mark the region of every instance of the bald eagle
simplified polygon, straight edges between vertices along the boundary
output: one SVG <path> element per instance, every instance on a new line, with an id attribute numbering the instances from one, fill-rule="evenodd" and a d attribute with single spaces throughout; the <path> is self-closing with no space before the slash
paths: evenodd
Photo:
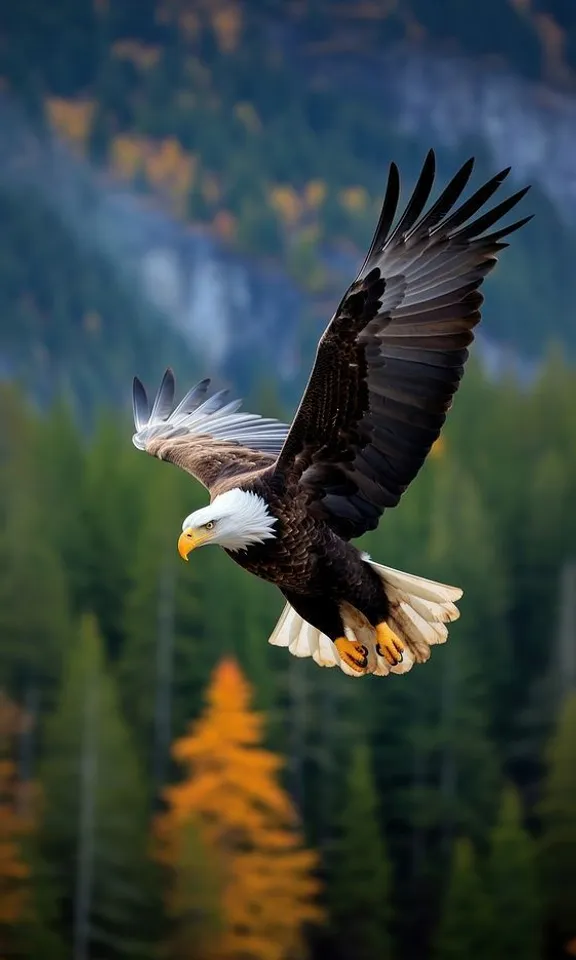
<path id="1" fill-rule="evenodd" d="M 401 194 L 398 166 L 391 164 L 380 219 L 363 265 L 341 301 L 320 340 L 311 375 L 291 425 L 239 411 L 241 400 L 228 401 L 227 390 L 208 395 L 209 379 L 199 382 L 174 409 L 174 376 L 167 370 L 150 411 L 144 386 L 136 377 L 133 385 L 134 446 L 187 471 L 210 491 L 210 504 L 184 518 L 177 550 L 185 560 L 194 548 L 218 543 L 241 567 L 277 586 L 287 602 L 269 641 L 324 666 L 339 666 L 349 676 L 401 674 L 429 658 L 431 646 L 447 640 L 447 623 L 456 619 L 462 590 L 377 564 L 350 541 L 376 528 L 384 509 L 395 507 L 437 440 L 461 378 L 483 299 L 479 289 L 504 246 L 502 239 L 525 224 L 529 217 L 490 231 L 523 197 L 528 187 L 482 212 L 510 171 L 501 171 L 457 206 L 471 175 L 475 160 L 464 163 L 432 205 L 428 203 L 435 179 L 435 156 L 430 150 L 405 209 L 394 226 Z"/>

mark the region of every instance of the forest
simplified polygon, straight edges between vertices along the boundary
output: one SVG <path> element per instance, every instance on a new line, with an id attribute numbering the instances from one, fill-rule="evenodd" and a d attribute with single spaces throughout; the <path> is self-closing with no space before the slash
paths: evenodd
<path id="1" fill-rule="evenodd" d="M 535 387 L 488 380 L 473 361 L 444 432 L 420 477 L 364 544 L 372 556 L 397 567 L 462 585 L 462 617 L 429 662 L 403 677 L 351 679 L 265 643 L 281 607 L 281 597 L 212 547 L 183 564 L 175 550 L 182 517 L 205 501 L 201 489 L 182 473 L 132 448 L 130 424 L 103 409 L 93 434 L 87 437 L 65 401 L 39 413 L 14 386 L 2 388 L 0 646 L 2 765 L 0 820 L 0 956 L 13 958 L 162 956 L 178 958 L 363 958 L 562 957 L 576 935 L 576 670 L 574 660 L 576 501 L 576 378 L 559 355 L 551 354 Z"/>
<path id="2" fill-rule="evenodd" d="M 460 619 L 428 663 L 401 677 L 351 679 L 266 644 L 283 599 L 212 547 L 182 563 L 175 549 L 183 517 L 206 502 L 206 493 L 182 473 L 135 450 L 125 409 L 133 373 L 153 384 L 170 363 L 183 390 L 207 373 L 182 336 L 143 295 L 140 284 L 87 236 L 80 242 L 42 175 L 62 163 L 63 147 L 86 174 L 79 187 L 86 220 L 110 185 L 263 268 L 283 271 L 306 296 L 308 308 L 295 318 L 303 361 L 300 376 L 286 387 L 271 370 L 228 371 L 251 382 L 248 410 L 289 419 L 321 329 L 362 254 L 377 219 L 389 160 L 398 162 L 408 190 L 429 146 L 402 131 L 378 92 L 361 97 L 338 78 L 341 57 L 369 64 L 391 43 L 458 52 L 572 91 L 576 75 L 576 20 L 566 0 L 485 0 L 473 21 L 454 0 L 432 7 L 427 0 L 289 0 L 57 0 L 18 0 L 0 37 L 0 776 L 0 960 L 343 960 L 557 960 L 576 955 L 576 382 L 575 367 L 576 232 L 536 187 L 523 203 L 536 219 L 516 236 L 486 288 L 485 329 L 497 342 L 539 362 L 534 380 L 490 376 L 474 355 L 444 430 L 417 480 L 363 544 L 376 561 L 464 588 Z M 478 178 L 495 173 L 481 142 L 436 149 L 441 175 L 450 175 L 468 152 L 478 157 Z"/>

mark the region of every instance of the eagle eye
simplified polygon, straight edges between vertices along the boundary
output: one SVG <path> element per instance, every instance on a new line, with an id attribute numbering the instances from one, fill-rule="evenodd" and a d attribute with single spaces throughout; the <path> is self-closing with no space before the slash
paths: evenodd
<path id="1" fill-rule="evenodd" d="M 209 530 L 211 530 L 214 526 L 214 521 L 209 521 L 205 524 L 204 525 L 204 529 Z"/>

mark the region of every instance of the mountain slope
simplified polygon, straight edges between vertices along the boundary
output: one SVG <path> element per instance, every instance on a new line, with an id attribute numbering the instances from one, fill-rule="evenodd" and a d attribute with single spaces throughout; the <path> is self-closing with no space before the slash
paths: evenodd
<path id="1" fill-rule="evenodd" d="M 573 156 L 570 122 L 574 23 L 561 4 L 494 0 L 477 7 L 473 30 L 454 1 L 437 10 L 421 0 L 392 4 L 302 3 L 148 0 L 139 4 L 64 0 L 55 10 L 35 0 L 22 0 L 10 24 L 4 80 L 6 110 L 0 114 L 0 189 L 6 224 L 0 243 L 3 307 L 0 323 L 4 368 L 45 384 L 68 370 L 87 393 L 117 392 L 136 368 L 145 375 L 170 355 L 247 384 L 262 365 L 289 381 L 297 374 L 297 343 L 307 354 L 367 244 L 377 216 L 389 159 L 399 162 L 408 191 L 428 147 L 436 146 L 442 178 L 471 153 L 478 155 L 478 179 L 512 162 L 511 191 L 528 179 L 537 185 L 523 205 L 538 218 L 516 237 L 501 269 L 488 280 L 484 330 L 491 340 L 521 355 L 537 359 L 552 338 L 576 349 L 572 304 L 576 298 L 576 210 L 566 158 Z M 86 210 L 74 199 L 66 183 L 73 166 L 86 180 Z M 32 134 L 21 144 L 13 136 L 13 105 L 24 111 Z M 521 77 L 562 83 L 563 93 L 548 94 Z M 77 156 L 73 162 L 46 134 L 52 128 Z"/>

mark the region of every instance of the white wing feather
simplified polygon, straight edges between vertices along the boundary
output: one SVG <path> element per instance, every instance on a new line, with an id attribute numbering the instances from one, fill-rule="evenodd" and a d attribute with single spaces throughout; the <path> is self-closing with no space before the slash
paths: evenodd
<path id="1" fill-rule="evenodd" d="M 228 391 L 222 390 L 205 399 L 210 381 L 206 379 L 194 386 L 173 410 L 174 378 L 171 370 L 166 370 L 150 413 L 146 392 L 138 378 L 134 379 L 133 398 L 134 421 L 136 430 L 131 440 L 138 449 L 145 450 L 151 439 L 190 436 L 204 436 L 228 442 L 234 442 L 257 451 L 277 455 L 282 447 L 289 427 L 274 419 L 263 418 L 255 414 L 239 412 L 242 400 L 227 401 Z"/>

